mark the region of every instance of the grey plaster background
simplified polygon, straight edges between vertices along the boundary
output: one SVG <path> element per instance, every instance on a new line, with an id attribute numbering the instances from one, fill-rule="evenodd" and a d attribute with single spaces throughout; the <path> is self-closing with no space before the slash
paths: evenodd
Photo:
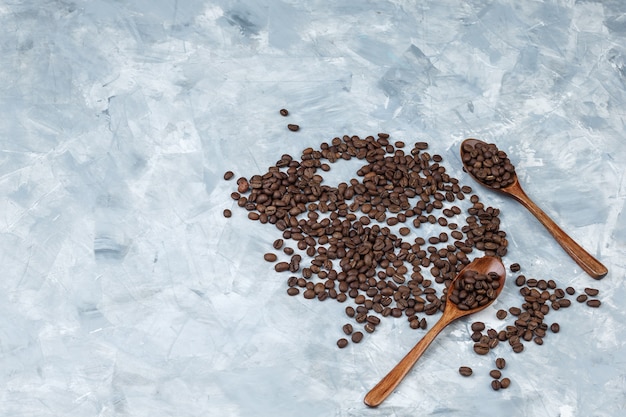
<path id="1" fill-rule="evenodd" d="M 505 416 L 622 416 L 626 410 L 625 217 L 626 2 L 620 1 L 428 1 L 148 0 L 39 1 L 0 1 L 0 389 L 0 414 L 8 416 Z M 221 178 L 226 169 L 246 177 L 263 171 L 284 153 L 294 154 L 343 134 L 365 135 L 389 132 L 394 140 L 430 142 L 430 152 L 442 155 L 448 171 L 475 189 L 484 202 L 500 208 L 510 244 L 506 263 L 519 262 L 527 276 L 556 280 L 561 286 L 598 287 L 603 306 L 596 310 L 575 303 L 568 311 L 555 313 L 563 330 L 517 356 L 503 348 L 513 385 L 506 391 L 492 392 L 487 375 L 495 356 L 478 357 L 471 350 L 469 320 L 456 323 L 441 335 L 396 392 L 379 409 L 366 409 L 362 396 L 414 345 L 423 332 L 410 330 L 404 320 L 385 321 L 375 333 L 341 351 L 334 345 L 346 320 L 339 302 L 318 303 L 285 295 L 285 277 L 262 260 L 279 231 L 250 221 L 229 197 L 235 186 Z M 478 187 L 460 169 L 458 146 L 468 136 L 495 142 L 512 157 L 527 193 L 574 238 L 606 264 L 610 272 L 603 281 L 594 281 L 569 259 L 538 222 L 517 203 Z M 494 311 L 515 302 L 517 288 L 509 281 L 501 299 L 476 318 L 496 327 Z M 289 121 L 302 125 L 299 133 L 289 132 L 277 110 L 285 106 L 292 112 Z M 355 164 L 346 163 L 332 170 L 335 180 L 354 175 Z M 476 373 L 470 380 L 459 377 L 458 366 L 471 365 Z M 231 220 L 221 216 L 226 207 L 235 211 Z"/>

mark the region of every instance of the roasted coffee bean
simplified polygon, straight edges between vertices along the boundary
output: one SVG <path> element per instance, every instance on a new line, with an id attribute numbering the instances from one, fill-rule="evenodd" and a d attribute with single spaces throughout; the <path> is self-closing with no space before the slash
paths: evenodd
<path id="1" fill-rule="evenodd" d="M 488 143 L 478 142 L 474 145 L 465 142 L 461 149 L 461 155 L 464 166 L 467 171 L 479 181 L 493 188 L 504 188 L 513 183 L 515 176 L 515 169 L 505 152 L 497 148 L 496 144 Z"/>
<path id="2" fill-rule="evenodd" d="M 503 358 L 500 357 L 495 360 L 496 367 L 501 370 L 502 368 L 503 370 L 506 365 L 506 360 Z"/>
<path id="3" fill-rule="evenodd" d="M 492 378 L 496 379 L 500 379 L 502 374 L 500 370 L 494 369 L 495 370 L 491 370 L 489 374 Z"/>
<path id="4" fill-rule="evenodd" d="M 510 309 L 509 307 L 509 312 L 514 316 L 519 316 L 521 313 L 521 309 L 516 307 L 511 307 Z"/>
<path id="5" fill-rule="evenodd" d="M 352 306 L 349 306 L 345 308 L 346 315 L 348 315 L 350 317 L 354 317 L 356 313 L 355 310 Z"/>
<path id="6" fill-rule="evenodd" d="M 288 116 L 289 114 L 288 110 L 283 108 L 279 110 L 280 115 L 284 116 Z"/>
<path id="7" fill-rule="evenodd" d="M 576 301 L 580 302 L 578 303 L 582 303 L 586 301 L 587 301 L 588 297 L 586 294 L 579 294 L 581 295 L 577 296 Z"/>
<path id="8" fill-rule="evenodd" d="M 601 306 L 601 301 L 596 299 L 594 299 L 587 301 L 586 305 L 593 308 L 597 308 Z"/>
<path id="9" fill-rule="evenodd" d="M 299 125 L 295 124 L 288 124 L 287 126 L 289 130 L 295 132 L 299 130 L 300 129 Z"/>
<path id="10" fill-rule="evenodd" d="M 478 342 L 474 344 L 473 348 L 476 353 L 480 355 L 484 355 L 488 353 L 490 349 L 488 345 L 485 343 Z"/>
<path id="11" fill-rule="evenodd" d="M 234 177 L 234 173 L 231 171 L 226 171 L 223 176 L 224 180 L 229 180 L 233 178 Z"/>
<path id="12" fill-rule="evenodd" d="M 227 218 L 229 218 L 233 215 L 232 214 L 231 210 L 227 209 L 226 208 L 223 212 L 223 216 Z"/>
<path id="13" fill-rule="evenodd" d="M 588 296 L 590 296 L 594 297 L 598 295 L 599 294 L 599 290 L 598 289 L 590 288 L 585 288 L 584 291 Z"/>
<path id="14" fill-rule="evenodd" d="M 283 251 L 285 254 L 290 256 L 294 254 L 294 249 L 290 247 L 284 247 Z"/>
<path id="15" fill-rule="evenodd" d="M 467 377 L 472 375 L 473 373 L 472 367 L 462 366 L 460 368 L 459 366 L 459 371 L 460 375 Z"/>
<path id="16" fill-rule="evenodd" d="M 312 299 L 316 297 L 316 294 L 314 290 L 312 289 L 308 289 L 304 291 L 303 296 L 304 298 L 308 299 Z"/>
<path id="17" fill-rule="evenodd" d="M 348 344 L 349 343 L 347 339 L 343 338 L 340 338 L 337 342 L 337 346 L 342 349 L 346 347 Z"/>
<path id="18" fill-rule="evenodd" d="M 240 177 L 237 181 L 238 188 L 238 192 L 240 193 L 244 193 L 248 192 L 249 188 L 249 183 L 247 179 L 243 177 Z"/>
<path id="19" fill-rule="evenodd" d="M 523 351 L 524 349 L 524 345 L 521 343 L 517 343 L 513 345 L 512 348 L 515 353 L 519 353 Z"/>
<path id="20" fill-rule="evenodd" d="M 492 381 L 491 384 L 492 389 L 496 391 L 500 389 L 501 387 L 501 382 L 498 380 L 496 379 Z"/>
<path id="21" fill-rule="evenodd" d="M 277 260 L 277 256 L 275 254 L 271 253 L 267 253 L 265 254 L 264 255 L 264 259 L 269 262 L 274 262 Z"/>
<path id="22" fill-rule="evenodd" d="M 519 263 L 514 263 L 510 265 L 510 271 L 516 273 L 514 272 L 518 272 L 522 269 L 521 268 Z"/>
<path id="23" fill-rule="evenodd" d="M 498 319 L 502 320 L 506 318 L 508 314 L 506 310 L 501 309 L 497 311 L 496 316 Z"/>
<path id="24" fill-rule="evenodd" d="M 550 327 L 550 330 L 554 333 L 558 333 L 560 330 L 560 325 L 557 323 L 552 323 Z"/>
<path id="25" fill-rule="evenodd" d="M 538 345 L 542 345 L 543 343 L 543 338 L 539 336 L 538 336 L 534 338 L 534 342 Z"/>
<path id="26" fill-rule="evenodd" d="M 278 262 L 274 267 L 277 273 L 278 272 L 284 272 L 289 270 L 289 263 L 287 262 Z"/>
<path id="27" fill-rule="evenodd" d="M 485 324 L 482 322 L 473 322 L 471 326 L 472 331 L 476 332 L 480 332 L 484 330 L 485 328 Z"/>
<path id="28" fill-rule="evenodd" d="M 353 331 L 353 328 L 351 324 L 347 323 L 342 327 L 343 331 L 346 335 L 351 335 Z"/>
<path id="29" fill-rule="evenodd" d="M 282 248 L 284 242 L 283 239 L 279 239 L 281 238 L 277 239 L 273 242 L 273 248 L 277 250 Z"/>
<path id="30" fill-rule="evenodd" d="M 375 331 L 376 327 L 376 326 L 371 323 L 366 323 L 364 326 L 364 330 L 369 333 L 373 333 Z"/>
<path id="31" fill-rule="evenodd" d="M 575 289 L 573 287 L 569 286 L 570 287 L 567 287 L 565 291 L 566 291 L 566 293 L 570 295 L 574 295 L 575 293 Z"/>
<path id="32" fill-rule="evenodd" d="M 516 285 L 521 287 L 521 286 L 525 285 L 526 281 L 526 277 L 523 275 L 519 275 L 516 279 L 515 281 Z"/>
<path id="33" fill-rule="evenodd" d="M 287 291 L 288 295 L 293 296 L 298 295 L 300 291 L 299 289 L 294 287 L 291 287 L 287 289 Z"/>
<path id="34" fill-rule="evenodd" d="M 363 333 L 359 331 L 352 333 L 351 338 L 352 342 L 357 343 L 359 343 L 363 338 Z"/>
<path id="35" fill-rule="evenodd" d="M 502 379 L 500 382 L 501 388 L 504 389 L 508 388 L 510 386 L 511 382 L 511 380 L 507 377 L 503 378 Z"/>
<path id="36" fill-rule="evenodd" d="M 472 333 L 471 338 L 474 342 L 479 342 L 482 336 L 483 336 L 481 332 L 479 331 L 477 331 Z"/>

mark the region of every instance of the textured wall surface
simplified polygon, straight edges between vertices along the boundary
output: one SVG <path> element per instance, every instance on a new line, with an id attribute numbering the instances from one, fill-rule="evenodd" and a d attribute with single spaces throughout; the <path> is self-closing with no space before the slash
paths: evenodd
<path id="1" fill-rule="evenodd" d="M 9 416 L 513 416 L 622 416 L 626 409 L 626 216 L 624 208 L 626 193 L 626 3 L 620 0 L 594 1 L 441 0 L 436 1 L 160 0 L 0 1 L 0 227 L 0 415 Z M 386 318 L 374 334 L 340 351 L 335 344 L 347 319 L 341 303 L 286 296 L 286 276 L 262 259 L 280 233 L 273 227 L 250 221 L 229 195 L 237 186 L 221 178 L 227 169 L 246 177 L 263 172 L 286 152 L 296 156 L 305 148 L 345 134 L 365 136 L 387 131 L 395 141 L 427 141 L 451 174 L 472 187 L 484 203 L 499 208 L 510 246 L 504 263 L 519 262 L 526 277 L 555 280 L 561 286 L 600 288 L 601 309 L 574 302 L 567 311 L 552 312 L 546 322 L 559 321 L 562 330 L 517 355 L 504 345 L 483 358 L 472 351 L 470 319 L 458 321 L 443 332 L 394 394 L 376 410 L 364 407 L 363 396 L 425 333 L 408 327 L 407 320 Z M 494 142 L 511 157 L 527 194 L 570 235 L 610 268 L 603 281 L 592 280 L 562 250 L 536 219 L 515 201 L 477 186 L 461 169 L 458 148 L 466 136 Z M 495 311 L 519 302 L 518 288 L 509 279 L 500 300 L 474 318 L 498 328 Z M 513 382 L 507 390 L 492 391 L 488 374 L 497 355 L 509 360 L 505 373 Z M 358 164 L 348 160 L 329 173 L 330 184 L 353 177 Z M 466 380 L 456 372 L 461 365 L 473 366 L 475 374 Z M 299 123 L 300 132 L 288 132 L 286 123 Z M 283 106 L 292 112 L 287 120 L 277 113 Z M 221 214 L 227 208 L 234 212 L 229 220 Z"/>

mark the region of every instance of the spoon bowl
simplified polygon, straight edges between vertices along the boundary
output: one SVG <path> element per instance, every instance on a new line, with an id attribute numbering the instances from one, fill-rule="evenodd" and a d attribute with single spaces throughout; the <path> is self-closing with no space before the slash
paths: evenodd
<path id="1" fill-rule="evenodd" d="M 473 148 L 477 145 L 487 145 L 487 143 L 476 139 L 471 138 L 463 141 L 460 148 L 461 158 L 466 172 L 479 183 L 486 187 L 503 193 L 513 198 L 529 210 L 549 232 L 561 246 L 583 270 L 589 274 L 593 279 L 602 279 L 608 272 L 607 268 L 590 254 L 569 236 L 544 212 L 528 197 L 522 188 L 514 171 L 510 173 L 511 177 L 509 183 L 501 188 L 498 183 L 487 183 L 479 178 L 468 168 L 468 164 L 464 158 L 467 151 L 465 149 L 469 147 Z"/>
<path id="2" fill-rule="evenodd" d="M 461 270 L 453 280 L 448 288 L 448 296 L 450 296 L 450 291 L 456 287 L 462 279 L 466 278 L 470 273 L 482 275 L 497 274 L 497 285 L 491 298 L 474 307 L 467 308 L 465 304 L 454 302 L 448 299 L 441 317 L 425 335 L 389 373 L 371 390 L 367 394 L 364 399 L 365 404 L 371 407 L 375 407 L 381 404 L 399 384 L 426 350 L 435 338 L 447 325 L 460 318 L 482 310 L 491 304 L 501 292 L 504 287 L 506 273 L 504 265 L 498 257 L 485 256 L 475 259 Z"/>

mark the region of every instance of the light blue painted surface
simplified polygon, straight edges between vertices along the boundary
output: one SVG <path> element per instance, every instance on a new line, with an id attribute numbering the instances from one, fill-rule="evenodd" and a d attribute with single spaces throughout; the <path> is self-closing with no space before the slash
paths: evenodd
<path id="1" fill-rule="evenodd" d="M 626 288 L 625 147 L 626 93 L 626 3 L 619 1 L 306 1 L 5 1 L 0 4 L 0 200 L 2 216 L 0 223 L 0 415 L 13 416 L 514 416 L 622 416 L 626 409 Z M 369 135 L 382 131 L 406 142 L 429 141 L 431 153 L 440 153 L 449 172 L 474 188 L 485 203 L 499 207 L 510 244 L 506 263 L 520 262 L 526 276 L 556 280 L 561 286 L 598 287 L 603 306 L 595 311 L 575 302 L 569 310 L 550 313 L 550 321 L 560 321 L 562 331 L 517 356 L 505 347 L 496 352 L 510 361 L 504 373 L 514 381 L 508 391 L 492 392 L 488 375 L 496 355 L 480 358 L 471 351 L 468 321 L 458 322 L 442 334 L 393 396 L 377 410 L 365 409 L 361 398 L 421 337 L 401 320 L 384 320 L 376 333 L 340 352 L 334 345 L 346 320 L 341 304 L 312 302 L 285 296 L 285 277 L 261 259 L 279 231 L 249 221 L 229 196 L 235 184 L 221 179 L 226 169 L 247 177 L 265 170 L 285 153 L 294 154 L 343 134 Z M 609 266 L 609 276 L 594 282 L 572 262 L 533 217 L 512 201 L 477 187 L 459 168 L 458 146 L 468 136 L 498 143 L 515 163 L 526 192 L 574 238 Z M 500 301 L 476 318 L 498 327 L 494 310 L 518 303 L 517 289 L 510 281 Z M 332 168 L 329 182 L 351 179 L 357 164 L 345 163 Z M 476 375 L 465 380 L 456 373 L 459 365 L 473 366 Z M 286 130 L 287 121 L 302 125 L 297 135 Z M 282 106 L 292 111 L 289 120 L 277 115 Z M 226 207 L 235 211 L 231 220 L 221 216 Z"/>

